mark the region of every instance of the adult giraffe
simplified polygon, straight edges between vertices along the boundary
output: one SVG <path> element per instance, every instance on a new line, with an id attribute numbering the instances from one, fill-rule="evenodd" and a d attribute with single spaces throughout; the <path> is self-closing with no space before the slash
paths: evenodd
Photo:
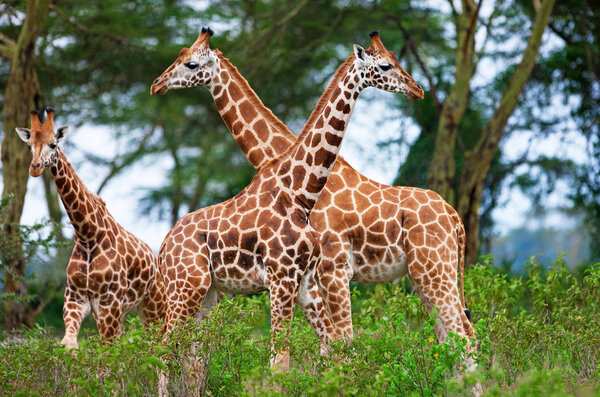
<path id="1" fill-rule="evenodd" d="M 350 341 L 353 336 L 349 281 L 372 283 L 389 282 L 406 275 L 417 294 L 428 310 L 439 307 L 439 318 L 435 330 L 439 341 L 444 342 L 450 330 L 462 336 L 474 337 L 474 330 L 468 319 L 469 313 L 464 304 L 463 279 L 465 235 L 464 227 L 457 212 L 435 192 L 417 188 L 384 185 L 371 180 L 354 169 L 339 155 L 333 171 L 318 201 L 310 215 L 310 224 L 320 235 L 323 243 L 322 260 L 318 270 L 323 296 L 335 327 Z M 153 94 L 166 94 L 168 90 L 205 85 L 213 95 L 218 110 L 242 151 L 257 170 L 286 153 L 298 139 L 261 101 L 238 71 L 219 50 L 210 48 L 208 41 L 213 32 L 204 28 L 191 48 L 183 48 L 175 62 L 154 81 L 151 90 Z M 401 69 L 394 54 L 385 50 L 378 33 L 373 31 L 371 47 L 365 51 L 365 57 L 374 62 L 383 82 L 394 77 Z M 326 106 L 333 90 L 340 82 L 337 74 L 324 92 L 303 129 L 308 130 L 321 118 L 341 109 L 337 106 Z M 209 70 L 220 78 L 207 84 L 200 77 Z M 458 274 L 461 288 L 456 288 Z"/>
<path id="2" fill-rule="evenodd" d="M 292 318 L 296 299 L 312 326 L 325 344 L 333 331 L 314 278 L 320 255 L 319 235 L 315 233 L 309 222 L 309 216 L 321 193 L 333 168 L 345 130 L 360 91 L 368 86 L 405 94 L 412 99 L 423 97 L 423 89 L 396 63 L 391 65 L 384 60 L 383 46 L 366 50 L 355 44 L 354 51 L 336 73 L 337 85 L 330 87 L 326 105 L 329 111 L 319 117 L 313 126 L 304 129 L 296 141 L 280 156 L 263 165 L 248 186 L 233 198 L 225 202 L 190 213 L 179 220 L 168 234 L 160 248 L 159 257 L 167 288 L 168 305 L 164 330 L 169 333 L 178 321 L 186 317 L 197 316 L 205 299 L 212 301 L 220 293 L 253 293 L 265 290 L 270 291 L 272 336 L 285 329 L 289 337 L 289 322 Z M 221 86 L 229 82 L 228 74 L 221 70 L 218 57 L 208 46 L 210 30 L 204 30 L 193 48 L 182 50 L 182 54 L 189 53 L 189 59 L 183 63 L 175 62 L 168 71 L 174 75 L 203 67 L 193 73 L 196 85 Z M 225 109 L 236 109 L 236 97 L 220 88 L 218 100 Z M 289 365 L 289 346 L 273 358 L 272 365 L 286 370 Z M 393 74 L 383 75 L 382 70 L 392 70 Z M 245 110 L 250 104 L 241 103 L 240 107 Z M 156 83 L 151 92 L 157 92 Z"/>
<path id="3" fill-rule="evenodd" d="M 47 118 L 42 125 L 38 111 L 31 111 L 31 129 L 23 128 L 15 129 L 21 139 L 29 145 L 33 155 L 29 170 L 31 176 L 38 177 L 48 167 L 66 211 L 74 228 L 74 247 L 67 268 L 67 284 L 63 309 L 63 317 L 65 325 L 65 336 L 60 343 L 71 349 L 78 348 L 77 337 L 83 319 L 92 311 L 101 337 L 109 340 L 121 334 L 126 314 L 137 311 L 144 324 L 157 322 L 163 318 L 166 310 L 164 288 L 158 269 L 158 259 L 149 246 L 122 227 L 109 213 L 103 200 L 87 189 L 58 145 L 65 137 L 70 127 L 64 126 L 54 131 L 54 109 L 46 107 Z"/>

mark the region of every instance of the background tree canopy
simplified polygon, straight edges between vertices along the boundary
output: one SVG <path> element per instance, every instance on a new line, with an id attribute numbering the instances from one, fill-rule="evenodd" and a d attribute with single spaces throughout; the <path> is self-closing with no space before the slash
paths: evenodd
<path id="1" fill-rule="evenodd" d="M 560 249 L 600 239 L 600 157 L 599 122 L 600 78 L 599 23 L 600 13 L 590 0 L 555 1 L 551 0 L 478 2 L 452 0 L 435 6 L 403 0 L 393 1 L 224 0 L 199 6 L 183 1 L 83 1 L 8 1 L 0 3 L 0 101 L 3 107 L 2 175 L 4 196 L 14 196 L 4 207 L 2 234 L 18 248 L 2 253 L 5 329 L 12 329 L 23 323 L 32 324 L 41 307 L 52 304 L 60 286 L 69 249 L 63 245 L 42 257 L 44 276 L 29 281 L 31 257 L 19 227 L 26 191 L 30 154 L 14 132 L 15 126 L 27 126 L 29 109 L 52 104 L 57 110 L 57 122 L 81 127 L 106 126 L 111 135 L 102 139 L 116 150 L 82 145 L 87 164 L 93 164 L 99 194 L 131 169 L 143 171 L 147 163 L 164 164 L 165 179 L 145 190 L 139 202 L 138 216 L 173 223 L 186 212 L 230 198 L 247 184 L 255 173 L 227 131 L 206 88 L 173 91 L 164 97 L 149 96 L 149 84 L 175 59 L 181 47 L 191 45 L 202 26 L 211 26 L 216 32 L 210 44 L 223 51 L 270 109 L 295 131 L 299 131 L 335 68 L 348 55 L 352 43 L 367 44 L 369 31 L 379 29 L 387 47 L 395 51 L 402 65 L 425 87 L 426 98 L 410 104 L 401 96 L 385 96 L 381 115 L 372 115 L 378 121 L 388 117 L 406 120 L 383 145 L 393 149 L 401 147 L 406 153 L 394 179 L 381 182 L 433 188 L 459 210 L 468 230 L 470 264 L 492 249 L 498 233 L 494 211 L 504 206 L 514 194 L 531 201 L 530 219 L 536 220 L 559 208 L 559 217 L 582 219 L 577 234 L 558 234 L 561 243 L 570 238 L 576 241 Z M 535 243 L 525 244 L 528 237 L 546 248 L 543 234 L 557 234 L 548 229 L 536 234 L 529 229 L 503 234 L 504 246 L 514 260 L 538 254 Z M 45 209 L 36 208 L 37 218 L 47 215 L 55 223 L 63 222 L 62 209 L 48 175 L 44 174 Z M 575 158 L 565 150 L 544 150 L 545 146 L 567 146 L 572 139 L 585 143 L 585 155 Z M 598 244 L 592 244 L 584 257 L 569 258 L 570 264 L 600 259 Z M 44 282 L 49 273 L 55 274 L 56 289 Z M 369 134 L 376 137 L 377 123 L 371 121 Z M 55 240 L 69 242 L 58 228 Z"/>

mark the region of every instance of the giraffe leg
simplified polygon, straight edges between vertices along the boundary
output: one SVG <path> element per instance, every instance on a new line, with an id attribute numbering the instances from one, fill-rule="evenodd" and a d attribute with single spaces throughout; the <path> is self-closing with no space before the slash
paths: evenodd
<path id="1" fill-rule="evenodd" d="M 203 304 L 211 286 L 211 276 L 207 258 L 205 256 L 197 255 L 185 251 L 186 256 L 176 257 L 167 256 L 165 263 L 166 268 L 168 269 L 165 280 L 165 285 L 167 293 L 167 307 L 163 331 L 166 334 L 172 332 L 176 325 L 187 318 L 197 316 L 199 309 Z"/>
<path id="2" fill-rule="evenodd" d="M 271 367 L 276 371 L 288 371 L 290 362 L 289 337 L 291 332 L 291 323 L 293 319 L 293 313 L 296 301 L 298 289 L 298 284 L 294 281 L 286 280 L 272 280 L 269 286 L 271 317 L 271 346 L 274 356 L 271 360 Z M 276 337 L 283 332 L 285 333 L 283 347 L 275 347 Z"/>
<path id="3" fill-rule="evenodd" d="M 205 381 L 208 374 L 207 370 L 211 356 L 204 353 L 203 344 L 196 342 L 192 342 L 189 349 L 185 354 L 182 361 L 183 370 L 187 377 L 186 379 L 189 395 L 203 395 Z M 215 306 L 220 303 L 225 293 L 218 291 L 213 288 L 209 288 L 200 309 L 196 315 L 196 322 L 199 323 L 203 321 L 210 321 L 209 316 Z"/>
<path id="4" fill-rule="evenodd" d="M 321 355 L 328 355 L 330 348 L 330 340 L 335 337 L 335 331 L 328 315 L 315 278 L 315 271 L 313 270 L 304 276 L 301 282 L 298 294 L 298 303 L 303 313 L 318 336 L 321 342 Z"/>
<path id="5" fill-rule="evenodd" d="M 323 258 L 317 269 L 317 278 L 322 296 L 326 304 L 326 307 L 334 326 L 336 339 L 342 339 L 349 343 L 353 340 L 353 329 L 351 309 L 351 298 L 349 284 L 351 276 L 349 272 L 348 256 L 345 250 L 341 249 L 341 242 L 335 242 L 329 241 L 323 244 Z M 337 256 L 333 257 L 327 253 L 337 253 Z"/>
<path id="6" fill-rule="evenodd" d="M 469 345 L 463 362 L 468 369 L 474 369 L 474 362 L 471 355 L 477 345 L 474 336 L 474 330 L 465 313 L 463 304 L 461 303 L 459 291 L 457 286 L 456 267 L 451 264 L 440 261 L 435 263 L 429 259 L 430 250 L 418 248 L 408 252 L 409 268 L 409 279 L 415 291 L 425 306 L 428 312 L 432 311 L 434 307 L 438 307 L 438 318 L 435 328 L 435 332 L 439 342 L 442 343 L 446 341 L 449 332 L 453 332 L 462 338 L 467 337 Z"/>
<path id="7" fill-rule="evenodd" d="M 110 295 L 101 297 L 97 308 L 94 312 L 97 326 L 100 336 L 103 340 L 110 341 L 115 338 L 121 336 L 123 329 L 123 319 L 124 319 L 121 302 L 114 295 Z"/>
<path id="8" fill-rule="evenodd" d="M 78 345 L 77 338 L 80 327 L 83 320 L 90 312 L 90 306 L 88 301 L 68 282 L 65 292 L 65 301 L 63 307 L 63 316 L 65 327 L 65 335 L 61 342 L 68 349 L 78 349 Z"/>
<path id="9" fill-rule="evenodd" d="M 150 324 L 155 324 L 164 319 L 166 308 L 166 301 L 164 284 L 161 282 L 155 282 L 146 297 L 144 298 L 141 309 L 139 313 L 142 323 L 146 326 Z"/>
<path id="10" fill-rule="evenodd" d="M 216 306 L 220 303 L 224 296 L 224 293 L 216 290 L 214 288 L 210 288 L 205 298 L 201 308 L 197 315 L 197 322 L 201 322 L 210 315 L 215 306 Z"/>
<path id="11" fill-rule="evenodd" d="M 165 280 L 167 295 L 167 307 L 163 330 L 165 336 L 173 331 L 177 325 L 189 317 L 202 316 L 200 308 L 203 307 L 205 300 L 210 293 L 211 277 L 208 261 L 206 256 L 184 250 L 180 256 L 166 255 L 164 263 L 167 270 Z M 204 377 L 196 356 L 197 346 L 193 343 L 189 351 L 183 353 L 183 369 L 186 376 L 186 386 L 189 394 L 194 395 L 200 392 Z M 159 395 L 168 396 L 168 376 L 163 370 L 159 372 Z"/>

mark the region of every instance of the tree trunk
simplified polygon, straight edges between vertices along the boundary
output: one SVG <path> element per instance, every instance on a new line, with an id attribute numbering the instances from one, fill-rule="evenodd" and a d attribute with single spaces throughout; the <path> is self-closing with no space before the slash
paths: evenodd
<path id="1" fill-rule="evenodd" d="M 4 97 L 5 101 L 3 111 L 3 130 L 4 134 L 1 150 L 3 185 L 3 196 L 12 195 L 9 214 L 5 222 L 4 229 L 9 236 L 16 237 L 19 231 L 17 226 L 20 220 L 27 188 L 28 168 L 31 157 L 27 148 L 15 132 L 15 127 L 26 127 L 29 123 L 29 111 L 39 103 L 40 90 L 34 64 L 35 39 L 38 37 L 40 26 L 48 11 L 49 0 L 33 0 L 28 4 L 26 17 L 17 42 L 11 49 L 11 66 Z M 2 257 L 4 268 L 4 294 L 15 294 L 22 297 L 27 293 L 23 279 L 26 266 L 21 246 L 16 246 L 14 252 Z M 18 300 L 11 300 L 4 303 L 4 330 L 9 331 L 17 329 L 27 321 L 28 305 Z"/>
<path id="2" fill-rule="evenodd" d="M 465 166 L 462 173 L 458 192 L 457 209 L 465 224 L 467 234 L 466 255 L 466 263 L 474 263 L 478 260 L 479 240 L 479 207 L 486 177 L 504 132 L 508 119 L 515 109 L 518 98 L 531 74 L 542 42 L 542 36 L 548 24 L 555 0 L 544 0 L 537 11 L 528 42 L 520 63 L 515 70 L 509 81 L 508 85 L 501 98 L 500 103 L 491 118 L 485 126 L 481 137 L 474 148 L 465 154 Z"/>
<path id="3" fill-rule="evenodd" d="M 477 28 L 477 21 L 480 2 L 477 6 L 473 0 L 462 0 L 462 12 L 458 17 L 456 24 L 457 34 L 457 43 L 454 82 L 443 104 L 441 114 L 439 119 L 434 150 L 428 173 L 428 187 L 441 195 L 451 205 L 455 206 L 455 179 L 456 175 L 455 152 L 458 126 L 463 117 L 469 102 L 470 82 L 474 72 L 475 35 Z"/>

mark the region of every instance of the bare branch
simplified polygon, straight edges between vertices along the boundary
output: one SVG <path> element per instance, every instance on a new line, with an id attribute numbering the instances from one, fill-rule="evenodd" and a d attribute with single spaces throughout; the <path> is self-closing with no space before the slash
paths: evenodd
<path id="1" fill-rule="evenodd" d="M 453 0 L 447 0 L 451 8 L 453 17 L 457 18 L 458 14 L 454 5 L 454 4 Z"/>
<path id="2" fill-rule="evenodd" d="M 139 143 L 137 148 L 133 151 L 125 155 L 121 162 L 117 163 L 117 159 L 113 159 L 110 164 L 111 168 L 109 172 L 103 180 L 97 190 L 97 194 L 99 195 L 104 187 L 108 184 L 109 181 L 118 174 L 125 168 L 133 163 L 142 154 L 146 147 L 146 143 L 153 134 L 156 128 L 157 124 L 155 123 L 150 129 L 142 138 Z"/>
<path id="3" fill-rule="evenodd" d="M 485 36 L 483 40 L 479 51 L 477 54 L 475 62 L 475 70 L 478 64 L 482 57 L 482 54 L 485 53 L 485 49 L 489 40 L 491 36 L 491 27 L 493 22 L 498 15 L 500 15 L 500 8 L 501 2 L 496 2 L 494 9 L 490 15 L 486 23 L 482 23 L 485 29 Z"/>
<path id="4" fill-rule="evenodd" d="M 16 42 L 9 37 L 0 32 L 0 41 L 4 42 L 7 46 L 11 47 L 15 47 L 16 46 Z"/>
<path id="5" fill-rule="evenodd" d="M 49 8 L 56 12 L 57 15 L 62 19 L 78 30 L 87 34 L 99 34 L 108 38 L 115 41 L 120 44 L 127 43 L 131 44 L 125 37 L 105 32 L 91 32 L 89 28 L 85 26 L 80 23 L 74 18 L 69 16 L 60 8 L 56 4 L 50 3 Z"/>
<path id="6" fill-rule="evenodd" d="M 414 41 L 412 37 L 407 30 L 403 26 L 399 17 L 395 15 L 387 15 L 387 18 L 393 20 L 397 26 L 404 36 L 408 47 L 411 52 L 414 56 L 427 79 L 429 84 L 429 92 L 433 99 L 436 109 L 438 115 L 441 113 L 442 105 L 437 94 L 436 87 L 430 72 L 429 71 L 418 52 Z"/>
<path id="7" fill-rule="evenodd" d="M 33 322 L 37 316 L 42 313 L 45 308 L 57 297 L 57 292 L 61 291 L 65 286 L 67 282 L 63 281 L 54 287 L 48 294 L 45 299 L 42 299 L 48 289 L 49 283 L 47 280 L 37 296 L 38 305 L 32 311 L 29 317 Z"/>
<path id="8" fill-rule="evenodd" d="M 1 57 L 8 61 L 12 60 L 14 53 L 13 48 L 5 45 L 1 45 L 0 43 L 0 57 Z"/>

